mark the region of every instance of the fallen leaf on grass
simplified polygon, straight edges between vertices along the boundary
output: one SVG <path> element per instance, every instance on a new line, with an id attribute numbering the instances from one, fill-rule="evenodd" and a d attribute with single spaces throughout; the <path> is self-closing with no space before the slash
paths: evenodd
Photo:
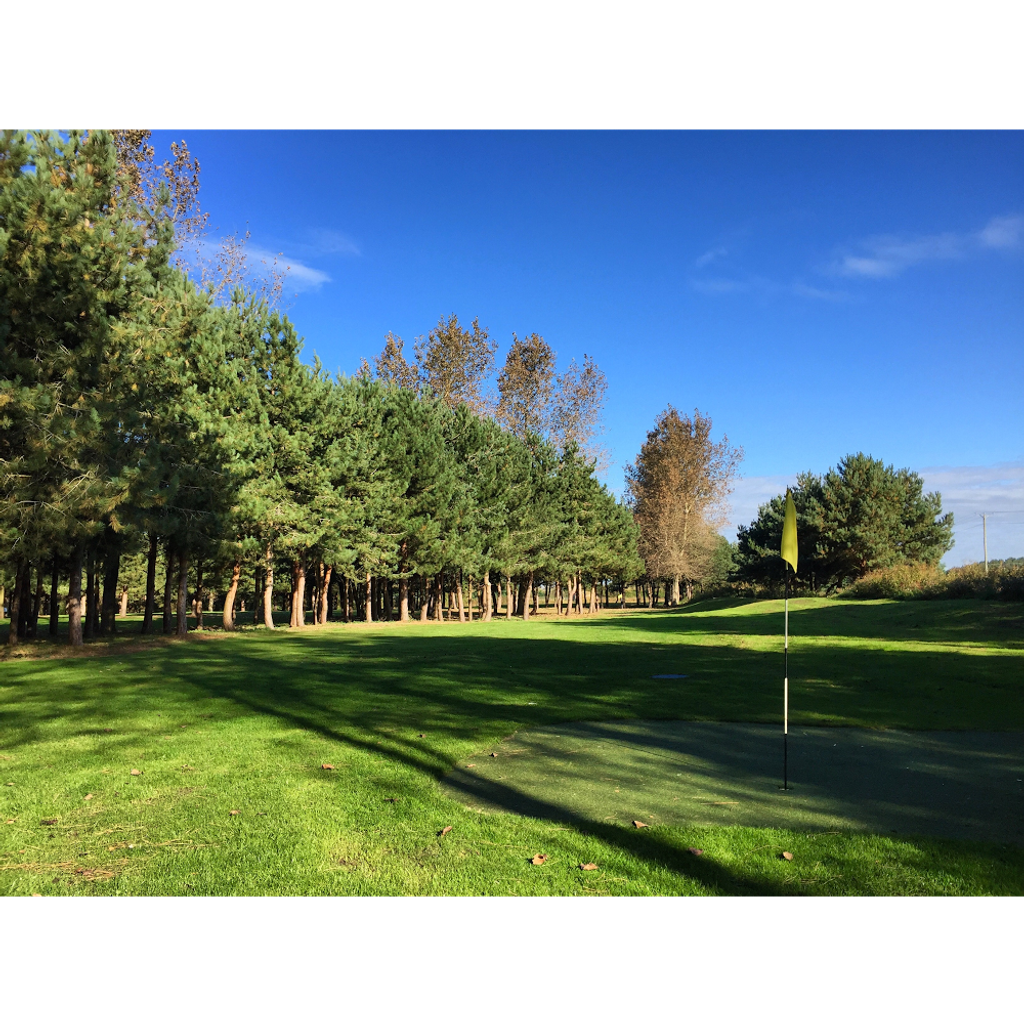
<path id="1" fill-rule="evenodd" d="M 422 733 L 418 734 L 419 739 L 420 738 L 425 738 L 426 736 L 426 734 L 425 733 Z"/>
<path id="2" fill-rule="evenodd" d="M 45 825 L 53 825 L 57 823 L 58 819 L 56 817 L 51 819 L 42 819 L 40 824 Z"/>
<path id="3" fill-rule="evenodd" d="M 15 819 L 7 819 L 6 823 L 9 824 L 13 824 L 15 823 Z"/>
<path id="4" fill-rule="evenodd" d="M 632 823 L 637 829 L 647 827 L 649 826 L 645 823 L 639 820 L 634 820 Z"/>
<path id="5" fill-rule="evenodd" d="M 326 770 L 334 770 L 334 765 L 327 763 L 322 763 L 321 769 Z"/>
<path id="6" fill-rule="evenodd" d="M 534 865 L 541 865 L 545 863 L 549 856 L 545 854 L 538 854 L 531 858 L 530 863 Z"/>
<path id="7" fill-rule="evenodd" d="M 397 803 L 399 799 L 400 798 L 394 797 L 390 797 L 388 798 L 384 798 L 384 802 Z"/>
<path id="8" fill-rule="evenodd" d="M 229 811 L 229 814 L 233 816 L 238 815 L 240 814 L 240 810 L 234 809 Z"/>
<path id="9" fill-rule="evenodd" d="M 438 836 L 442 837 L 449 833 L 452 829 L 452 825 L 447 825 L 440 830 L 437 834 Z"/>
<path id="10" fill-rule="evenodd" d="M 694 856 L 702 856 L 704 852 L 703 850 L 698 848 L 691 847 L 687 849 L 689 853 Z"/>
<path id="11" fill-rule="evenodd" d="M 579 866 L 580 870 L 587 871 L 597 870 L 597 865 L 594 863 L 581 863 Z"/>
<path id="12" fill-rule="evenodd" d="M 780 854 L 780 858 L 789 861 L 793 861 L 793 854 L 788 851 L 784 851 Z"/>
<path id="13" fill-rule="evenodd" d="M 466 768 L 475 768 L 476 766 L 476 764 L 472 764 L 472 763 L 466 765 Z"/>
<path id="14" fill-rule="evenodd" d="M 93 798 L 93 794 L 90 793 L 85 795 L 84 800 L 90 800 Z"/>
<path id="15" fill-rule="evenodd" d="M 492 753 L 489 755 L 493 758 L 497 758 L 498 756 L 498 754 L 496 753 Z"/>
<path id="16" fill-rule="evenodd" d="M 42 897 L 42 894 L 40 893 L 33 893 L 32 896 L 35 897 Z"/>
<path id="17" fill-rule="evenodd" d="M 133 776 L 139 776 L 142 774 L 140 770 L 135 768 L 134 768 L 129 772 Z"/>

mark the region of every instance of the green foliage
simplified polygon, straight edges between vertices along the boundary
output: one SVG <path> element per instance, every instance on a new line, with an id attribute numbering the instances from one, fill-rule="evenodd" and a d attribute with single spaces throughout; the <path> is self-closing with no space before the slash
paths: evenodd
<path id="1" fill-rule="evenodd" d="M 942 514 L 939 493 L 924 493 L 921 477 L 908 469 L 895 470 L 881 461 L 861 453 L 847 456 L 821 478 L 811 473 L 800 474 L 792 491 L 796 508 L 800 571 L 795 580 L 796 591 L 836 590 L 874 571 L 904 564 L 937 565 L 943 554 L 952 548 L 953 513 Z M 779 556 L 785 498 L 779 495 L 760 507 L 756 521 L 738 529 L 737 578 L 743 582 L 778 588 L 784 578 L 784 564 Z"/>

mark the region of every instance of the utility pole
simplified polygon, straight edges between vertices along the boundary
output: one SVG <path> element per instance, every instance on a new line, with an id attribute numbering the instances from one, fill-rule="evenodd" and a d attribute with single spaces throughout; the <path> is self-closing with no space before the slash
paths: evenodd
<path id="1" fill-rule="evenodd" d="M 988 572 L 987 535 L 987 514 L 981 514 L 983 521 L 983 539 L 984 561 L 984 570 L 986 576 Z"/>

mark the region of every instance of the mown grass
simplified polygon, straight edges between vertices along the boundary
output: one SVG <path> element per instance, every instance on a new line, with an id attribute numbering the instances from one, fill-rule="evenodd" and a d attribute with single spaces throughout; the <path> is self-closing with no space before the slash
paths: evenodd
<path id="1" fill-rule="evenodd" d="M 130 643 L 92 644 L 93 657 L 15 657 L 0 663 L 0 892 L 11 894 L 437 894 L 947 894 L 1024 893 L 1024 850 L 1017 847 L 907 836 L 820 834 L 738 827 L 634 829 L 626 823 L 564 821 L 472 812 L 444 795 L 437 781 L 455 766 L 519 729 L 567 721 L 633 718 L 769 722 L 779 718 L 781 602 L 709 603 L 678 611 L 606 614 L 587 620 L 325 627 L 190 638 L 189 642 Z M 810 600 L 791 601 L 791 696 L 794 722 L 879 728 L 1018 730 L 1024 728 L 1024 634 L 1020 607 L 966 602 L 912 604 Z M 651 679 L 666 673 L 686 673 L 686 681 Z M 549 855 L 542 867 L 528 863 L 537 852 Z M 22 648 L 44 654 L 45 643 Z"/>

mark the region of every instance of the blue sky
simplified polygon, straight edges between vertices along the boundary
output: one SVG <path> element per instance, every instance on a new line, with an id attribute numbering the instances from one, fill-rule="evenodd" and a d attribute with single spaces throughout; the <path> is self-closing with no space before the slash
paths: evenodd
<path id="1" fill-rule="evenodd" d="M 350 373 L 378 352 L 389 329 L 411 342 L 453 311 L 466 323 L 477 315 L 506 352 L 512 333 L 540 332 L 558 353 L 560 365 L 590 354 L 609 377 L 605 441 L 613 457 L 606 481 L 620 491 L 623 471 L 665 404 L 704 411 L 746 453 L 734 498 L 733 522 L 745 522 L 799 470 L 822 471 L 858 449 L 921 473 L 958 517 L 957 543 L 947 565 L 981 558 L 980 511 L 1024 510 L 1024 132 L 155 132 L 158 147 L 183 137 L 202 164 L 202 201 L 215 236 L 250 229 L 253 249 L 283 254 L 290 267 L 286 304 L 311 360 L 315 351 L 329 369 Z M 1023 511 L 989 519 L 989 556 L 1024 555 Z"/>

